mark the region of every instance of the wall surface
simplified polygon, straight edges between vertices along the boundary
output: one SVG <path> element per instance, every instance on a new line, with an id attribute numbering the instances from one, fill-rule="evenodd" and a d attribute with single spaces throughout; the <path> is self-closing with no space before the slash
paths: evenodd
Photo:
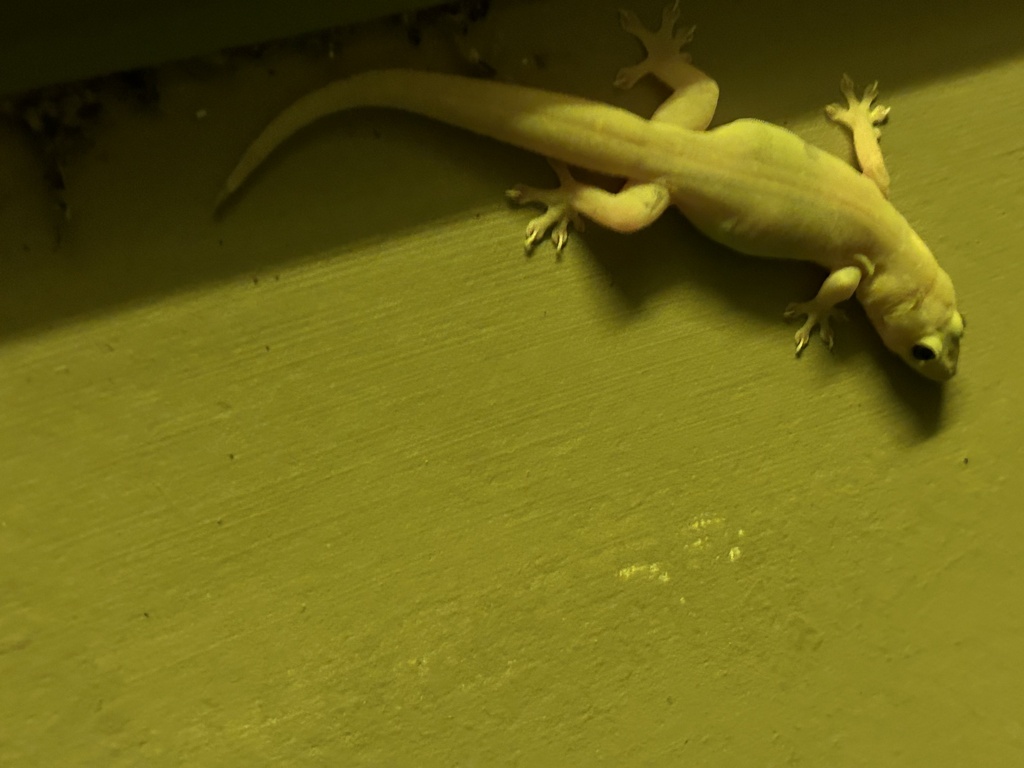
<path id="1" fill-rule="evenodd" d="M 8 2 L 0 6 L 0 94 L 129 69 L 155 65 L 165 61 L 206 54 L 223 47 L 244 45 L 382 16 L 429 3 L 415 0 L 226 0 L 178 0 L 165 4 L 132 0 L 34 0 L 30 2 Z"/>
<path id="2" fill-rule="evenodd" d="M 895 201 L 953 276 L 969 326 L 956 379 L 933 387 L 884 350 L 858 308 L 851 306 L 831 355 L 817 342 L 797 361 L 782 307 L 815 292 L 822 276 L 811 265 L 746 259 L 706 241 L 675 213 L 631 237 L 587 227 L 557 259 L 547 244 L 525 259 L 521 239 L 530 213 L 505 205 L 500 192 L 514 182 L 552 183 L 543 159 L 407 115 L 369 110 L 328 119 L 285 146 L 218 221 L 209 205 L 241 150 L 275 111 L 319 83 L 361 69 L 391 64 L 452 69 L 472 51 L 508 80 L 581 94 L 649 113 L 663 92 L 650 83 L 623 94 L 609 86 L 617 67 L 638 59 L 639 47 L 618 29 L 615 1 L 498 2 L 465 40 L 440 23 L 413 47 L 402 30 L 375 24 L 343 38 L 334 59 L 290 52 L 213 69 L 165 67 L 156 109 L 112 101 L 85 149 L 65 167 L 71 220 L 58 226 L 35 155 L 13 127 L 0 135 L 0 766 L 344 765 L 421 766 L 1024 766 L 1024 447 L 1023 363 L 1014 342 L 1024 336 L 1024 119 L 1022 11 L 947 3 L 774 3 L 689 1 L 684 14 L 699 24 L 692 54 L 723 86 L 719 121 L 751 115 L 785 124 L 817 145 L 846 157 L 845 135 L 821 117 L 845 70 L 861 82 L 877 77 L 893 115 L 884 137 Z M 659 5 L 643 2 L 637 10 L 653 24 Z"/>

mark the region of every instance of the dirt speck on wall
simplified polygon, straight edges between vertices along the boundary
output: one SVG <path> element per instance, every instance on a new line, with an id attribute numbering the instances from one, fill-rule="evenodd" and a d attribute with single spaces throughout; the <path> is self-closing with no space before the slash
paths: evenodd
<path id="1" fill-rule="evenodd" d="M 781 310 L 821 282 L 814 266 L 745 258 L 709 243 L 671 211 L 650 229 L 626 237 L 588 226 L 557 259 L 547 246 L 525 259 L 521 244 L 529 212 L 505 205 L 501 192 L 513 183 L 552 184 L 544 159 L 408 115 L 370 110 L 323 120 L 280 151 L 219 219 L 210 206 L 240 151 L 286 103 L 337 76 L 386 65 L 465 71 L 605 100 L 648 115 L 665 93 L 651 83 L 621 94 L 610 80 L 641 51 L 618 27 L 616 3 L 565 0 L 493 3 L 466 31 L 438 18 L 415 29 L 392 20 L 344 32 L 331 52 L 278 47 L 257 58 L 159 67 L 159 104 L 151 110 L 115 97 L 63 171 L 70 218 L 55 237 L 53 195 L 30 139 L 9 120 L 0 136 L 0 765 L 597 765 L 1017 765 L 1024 759 L 1022 562 L 1022 365 L 1007 347 L 1024 334 L 1020 143 L 1024 51 L 1006 33 L 1021 28 L 1018 10 L 979 13 L 952 3 L 889 5 L 863 0 L 838 8 L 684 2 L 684 17 L 698 24 L 693 57 L 722 84 L 719 120 L 752 115 L 784 124 L 822 148 L 846 157 L 846 136 L 821 115 L 845 70 L 862 82 L 877 77 L 892 115 L 883 138 L 894 200 L 953 276 L 968 324 L 958 376 L 941 388 L 919 378 L 883 348 L 858 308 L 852 307 L 831 355 L 817 343 L 795 361 Z M 642 2 L 634 10 L 655 24 L 661 5 Z"/>

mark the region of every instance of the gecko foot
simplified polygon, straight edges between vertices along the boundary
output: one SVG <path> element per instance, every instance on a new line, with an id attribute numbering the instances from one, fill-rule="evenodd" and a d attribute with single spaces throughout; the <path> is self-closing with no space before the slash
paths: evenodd
<path id="1" fill-rule="evenodd" d="M 857 97 L 853 80 L 849 76 L 844 74 L 841 80 L 840 87 L 841 91 L 847 100 L 848 106 L 844 107 L 835 103 L 826 106 L 825 110 L 827 115 L 831 120 L 847 127 L 852 131 L 856 131 L 859 126 L 870 127 L 875 137 L 880 136 L 880 130 L 876 127 L 887 120 L 890 110 L 889 106 L 877 105 L 872 106 L 878 95 L 878 81 L 873 82 L 865 88 L 861 97 Z"/>
<path id="2" fill-rule="evenodd" d="M 568 240 L 568 232 L 570 223 L 577 231 L 584 231 L 584 222 L 572 204 L 572 196 L 578 184 L 572 177 L 567 166 L 558 162 L 549 161 L 559 178 L 560 186 L 554 189 L 539 189 L 524 185 L 517 185 L 506 191 L 506 197 L 517 204 L 539 203 L 547 208 L 546 212 L 528 222 L 524 244 L 527 253 L 550 232 L 551 240 L 557 252 L 561 252 Z"/>
<path id="3" fill-rule="evenodd" d="M 822 309 L 814 300 L 807 302 L 791 303 L 784 312 L 785 319 L 793 320 L 806 317 L 805 321 L 794 337 L 796 346 L 795 353 L 798 357 L 809 343 L 811 335 L 815 327 L 819 326 L 819 335 L 829 350 L 833 349 L 834 337 L 831 325 L 831 318 L 840 313 L 833 308 Z"/>
<path id="4" fill-rule="evenodd" d="M 675 29 L 680 16 L 678 0 L 672 4 L 664 8 L 661 27 L 655 32 L 648 29 L 632 11 L 620 10 L 620 19 L 623 29 L 640 40 L 647 53 L 645 60 L 638 64 L 625 67 L 620 70 L 614 82 L 616 87 L 628 89 L 644 76 L 663 68 L 667 63 L 680 58 L 687 62 L 691 61 L 689 55 L 680 51 L 692 39 L 695 30 L 694 26 Z"/>

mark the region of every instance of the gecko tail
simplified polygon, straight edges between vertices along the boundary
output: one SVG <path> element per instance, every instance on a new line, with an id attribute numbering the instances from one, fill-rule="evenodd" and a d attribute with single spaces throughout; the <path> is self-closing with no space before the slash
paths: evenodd
<path id="1" fill-rule="evenodd" d="M 249 146 L 227 178 L 214 203 L 214 212 L 220 211 L 224 205 L 276 148 L 297 132 L 319 119 L 329 114 L 351 108 L 373 105 L 360 103 L 354 97 L 359 96 L 357 77 L 336 82 L 310 93 L 294 102 L 272 120 Z"/>
<path id="2" fill-rule="evenodd" d="M 303 96 L 274 118 L 249 147 L 227 179 L 214 205 L 218 211 L 273 151 L 294 134 L 324 116 L 354 108 L 367 107 L 396 108 L 481 134 L 567 163 L 625 177 L 634 174 L 648 162 L 645 149 L 652 123 L 630 112 L 605 104 L 522 86 L 445 74 L 397 69 L 365 72 L 330 84 Z"/>

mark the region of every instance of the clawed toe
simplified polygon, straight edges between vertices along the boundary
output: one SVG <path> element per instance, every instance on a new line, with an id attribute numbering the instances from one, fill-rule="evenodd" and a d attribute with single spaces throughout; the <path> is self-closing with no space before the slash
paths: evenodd
<path id="1" fill-rule="evenodd" d="M 679 4 L 679 0 L 675 0 L 672 5 L 663 7 L 662 18 L 662 29 L 673 27 L 680 17 Z"/>
<path id="2" fill-rule="evenodd" d="M 815 327 L 819 327 L 819 336 L 828 349 L 832 350 L 834 343 L 834 336 L 831 324 L 832 310 L 821 310 L 812 302 L 791 303 L 783 313 L 784 318 L 788 320 L 806 319 L 794 336 L 795 346 L 795 353 L 798 357 L 809 344 Z"/>
<path id="3" fill-rule="evenodd" d="M 517 204 L 527 204 L 536 201 L 538 192 L 535 188 L 520 184 L 518 184 L 505 191 L 506 198 Z"/>
<path id="4" fill-rule="evenodd" d="M 568 241 L 570 223 L 580 232 L 583 228 L 582 221 L 574 210 L 566 204 L 550 206 L 545 213 L 531 220 L 527 226 L 524 247 L 528 254 L 550 232 L 551 241 L 556 251 L 561 252 Z"/>
<path id="5" fill-rule="evenodd" d="M 624 9 L 620 9 L 619 12 L 620 23 L 623 30 L 630 34 L 637 36 L 648 33 L 647 29 L 643 24 L 635 13 L 629 10 Z"/>
<path id="6" fill-rule="evenodd" d="M 647 67 L 640 65 L 631 65 L 620 69 L 613 82 L 614 86 L 621 89 L 630 89 L 649 71 Z"/>

